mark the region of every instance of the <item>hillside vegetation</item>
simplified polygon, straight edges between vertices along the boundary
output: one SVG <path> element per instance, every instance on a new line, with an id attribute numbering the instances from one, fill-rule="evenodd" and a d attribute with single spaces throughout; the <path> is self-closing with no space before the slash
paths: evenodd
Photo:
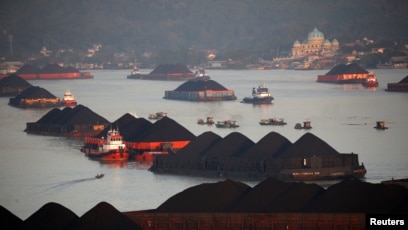
<path id="1" fill-rule="evenodd" d="M 117 51 L 142 52 L 146 50 L 191 48 L 195 49 L 212 48 L 230 50 L 243 48 L 260 51 L 264 50 L 289 49 L 295 40 L 303 41 L 315 26 L 324 33 L 327 39 L 336 38 L 340 43 L 365 38 L 380 40 L 408 40 L 408 2 L 404 0 L 344 0 L 340 1 L 306 0 L 175 0 L 115 0 L 35 0 L 2 0 L 0 4 L 0 54 L 9 51 L 9 35 L 13 35 L 13 48 L 15 52 L 37 52 L 44 46 L 53 50 L 63 48 L 86 49 L 94 43 L 100 43 Z"/>

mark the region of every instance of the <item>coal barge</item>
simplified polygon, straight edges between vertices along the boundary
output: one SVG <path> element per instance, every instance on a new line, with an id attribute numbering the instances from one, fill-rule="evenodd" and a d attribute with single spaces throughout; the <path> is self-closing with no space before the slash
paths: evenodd
<path id="1" fill-rule="evenodd" d="M 341 64 L 337 65 L 324 75 L 318 75 L 317 80 L 317 82 L 326 83 L 349 84 L 363 84 L 367 78 L 376 78 L 374 73 L 371 73 L 366 70 L 357 64 L 353 63 L 354 64 Z"/>
<path id="2" fill-rule="evenodd" d="M 407 76 L 400 81 L 401 82 L 393 83 L 389 83 L 388 82 L 386 91 L 393 92 L 408 92 L 408 74 Z"/>
<path id="3" fill-rule="evenodd" d="M 164 99 L 178 100 L 191 101 L 227 101 L 236 100 L 237 98 L 234 91 L 226 88 L 217 82 L 211 79 L 202 69 L 197 76 L 185 82 L 178 87 L 174 90 L 169 91 L 165 91 Z"/>
<path id="4" fill-rule="evenodd" d="M 271 132 L 255 144 L 245 136 L 239 133 L 234 132 L 223 138 L 211 132 L 206 132 L 199 136 L 185 147 L 173 155 L 166 155 L 156 156 L 150 169 L 152 172 L 162 174 L 172 174 L 216 178 L 230 178 L 246 180 L 261 180 L 270 177 L 288 181 L 303 181 L 326 180 L 349 178 L 357 178 L 364 177 L 366 170 L 364 164 L 359 164 L 358 155 L 353 153 L 339 153 L 326 143 L 311 133 L 306 133 L 297 141 L 293 144 L 284 137 L 277 133 Z"/>
<path id="5" fill-rule="evenodd" d="M 32 87 L 32 85 L 27 81 L 23 79 L 19 76 L 16 74 L 11 74 L 6 77 L 1 79 L 0 80 L 0 97 L 12 96 L 16 96 L 18 95 L 26 89 Z"/>
<path id="6" fill-rule="evenodd" d="M 143 74 L 138 71 L 132 71 L 132 73 L 126 77 L 129 79 L 152 80 L 173 81 L 183 81 L 188 80 L 194 77 L 196 74 L 189 70 L 185 65 L 179 64 L 161 64 L 148 74 Z"/>
<path id="7" fill-rule="evenodd" d="M 93 77 L 90 72 L 82 72 L 75 68 L 71 66 L 66 67 L 62 67 L 57 64 L 50 64 L 52 63 L 46 65 L 42 68 L 32 65 L 27 64 L 23 66 L 14 73 L 26 80 L 48 80 L 69 79 L 92 79 Z M 7 74 L 0 74 L 0 79 L 7 77 Z"/>

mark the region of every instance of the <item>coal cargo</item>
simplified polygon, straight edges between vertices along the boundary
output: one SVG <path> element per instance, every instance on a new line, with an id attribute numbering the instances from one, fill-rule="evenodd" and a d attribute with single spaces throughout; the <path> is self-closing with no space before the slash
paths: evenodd
<path id="1" fill-rule="evenodd" d="M 235 132 L 221 139 L 213 137 L 213 141 L 201 142 L 202 136 L 190 142 L 184 149 L 179 151 L 183 154 L 177 155 L 165 155 L 156 157 L 150 170 L 156 173 L 166 173 L 182 175 L 240 179 L 249 180 L 260 180 L 271 177 L 287 181 L 300 181 L 330 179 L 353 178 L 364 177 L 366 170 L 363 164 L 359 164 L 358 155 L 353 153 L 340 153 L 321 139 L 310 133 L 306 133 L 293 144 L 284 137 L 276 133 L 270 133 L 263 138 L 257 143 L 253 143 L 250 139 L 239 133 Z"/>

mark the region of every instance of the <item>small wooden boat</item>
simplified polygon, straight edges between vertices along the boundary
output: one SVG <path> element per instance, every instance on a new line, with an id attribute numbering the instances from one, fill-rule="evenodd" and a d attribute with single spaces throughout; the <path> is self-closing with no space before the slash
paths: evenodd
<path id="1" fill-rule="evenodd" d="M 302 127 L 301 123 L 296 123 L 295 127 L 293 128 L 298 129 L 312 129 L 311 124 L 311 122 L 309 121 L 305 121 L 304 120 L 303 125 Z"/>
<path id="2" fill-rule="evenodd" d="M 101 179 L 100 178 L 104 177 L 104 174 L 98 174 L 94 177 L 97 179 Z"/>
<path id="3" fill-rule="evenodd" d="M 149 114 L 148 118 L 152 120 L 158 120 L 168 115 L 166 114 L 168 113 L 162 112 L 155 112 L 157 113 Z"/>
<path id="4" fill-rule="evenodd" d="M 260 119 L 262 120 L 258 123 L 261 125 L 269 125 L 282 126 L 288 124 L 283 120 L 285 119 L 268 118 L 270 119 Z"/>
<path id="5" fill-rule="evenodd" d="M 225 121 L 217 121 L 217 123 L 215 124 L 217 128 L 236 128 L 240 126 L 236 124 L 236 121 L 227 120 Z"/>
<path id="6" fill-rule="evenodd" d="M 383 130 L 388 129 L 388 126 L 387 128 L 384 121 L 378 121 L 377 120 L 376 125 L 374 128 L 376 129 Z"/>
<path id="7" fill-rule="evenodd" d="M 211 125 L 215 123 L 213 119 L 213 117 L 207 117 L 205 122 L 204 119 L 198 119 L 197 124 L 204 125 L 204 124 Z"/>

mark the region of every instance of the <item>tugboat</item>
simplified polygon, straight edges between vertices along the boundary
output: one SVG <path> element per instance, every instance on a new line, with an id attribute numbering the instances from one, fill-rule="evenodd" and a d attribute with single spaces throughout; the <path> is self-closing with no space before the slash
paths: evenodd
<path id="1" fill-rule="evenodd" d="M 296 123 L 295 127 L 293 128 L 298 129 L 312 129 L 311 124 L 311 122 L 309 121 L 304 121 L 303 123 L 303 127 L 301 123 Z"/>
<path id="2" fill-rule="evenodd" d="M 279 120 L 275 118 L 270 118 L 268 119 L 260 119 L 262 120 L 258 123 L 261 125 L 269 125 L 282 126 L 288 124 L 283 120 L 285 119 L 281 118 Z"/>
<path id="3" fill-rule="evenodd" d="M 128 160 L 129 154 L 121 136 L 118 130 L 109 130 L 106 139 L 102 138 L 103 139 L 95 138 L 88 138 L 84 141 L 87 143 L 92 143 L 91 146 L 97 145 L 97 149 L 89 147 L 83 147 L 80 151 L 84 152 L 87 157 L 94 159 L 106 161 L 119 161 Z"/>
<path id="4" fill-rule="evenodd" d="M 370 76 L 366 78 L 362 83 L 363 86 L 370 88 L 374 87 L 378 87 L 378 82 L 375 76 Z"/>
<path id="5" fill-rule="evenodd" d="M 205 124 L 209 125 L 213 125 L 215 123 L 213 119 L 213 117 L 207 117 L 205 122 L 203 119 L 198 119 L 197 124 L 203 125 Z"/>
<path id="6" fill-rule="evenodd" d="M 211 79 L 208 73 L 206 73 L 204 69 L 198 69 L 200 70 L 196 71 L 196 77 L 202 78 L 204 80 L 209 80 Z"/>
<path id="7" fill-rule="evenodd" d="M 217 128 L 236 128 L 240 126 L 236 124 L 236 121 L 226 120 L 224 121 L 217 121 L 217 123 L 215 124 Z"/>
<path id="8" fill-rule="evenodd" d="M 242 102 L 242 103 L 261 104 L 271 104 L 273 99 L 274 99 L 269 91 L 269 89 L 263 84 L 261 84 L 258 88 L 254 87 L 252 90 L 252 97 L 245 97 Z"/>
<path id="9" fill-rule="evenodd" d="M 63 102 L 63 106 L 71 107 L 75 107 L 77 104 L 77 102 L 72 94 L 69 89 L 67 89 L 63 97 L 62 104 Z"/>
<path id="10" fill-rule="evenodd" d="M 388 129 L 388 126 L 387 128 L 384 121 L 378 121 L 377 120 L 376 125 L 374 128 L 379 130 L 383 130 Z"/>

